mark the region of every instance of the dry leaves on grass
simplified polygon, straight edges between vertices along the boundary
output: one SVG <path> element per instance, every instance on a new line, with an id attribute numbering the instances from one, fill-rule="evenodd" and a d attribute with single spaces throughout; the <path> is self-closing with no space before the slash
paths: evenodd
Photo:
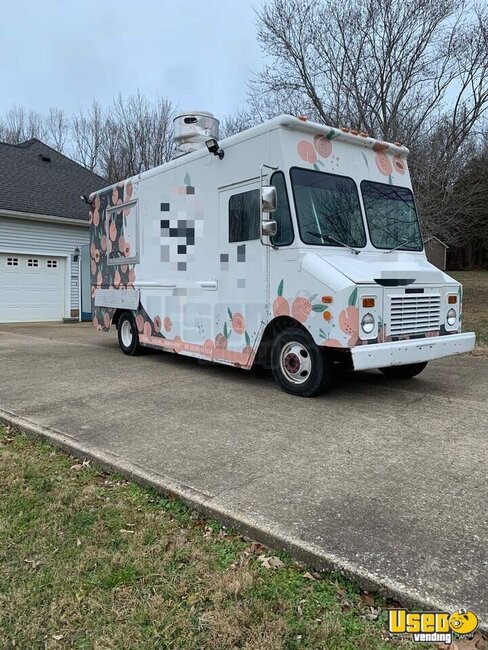
<path id="1" fill-rule="evenodd" d="M 488 640 L 483 637 L 480 633 L 476 633 L 471 639 L 459 639 L 448 645 L 444 644 L 439 644 L 439 650 L 488 650 Z"/>
<path id="2" fill-rule="evenodd" d="M 320 573 L 316 572 L 308 572 L 308 571 L 303 574 L 303 578 L 308 579 L 313 581 L 317 581 L 322 579 L 322 577 Z"/>
<path id="3" fill-rule="evenodd" d="M 279 569 L 285 566 L 284 562 L 283 562 L 276 556 L 267 556 L 263 554 L 257 558 L 263 568 L 270 569 Z"/>

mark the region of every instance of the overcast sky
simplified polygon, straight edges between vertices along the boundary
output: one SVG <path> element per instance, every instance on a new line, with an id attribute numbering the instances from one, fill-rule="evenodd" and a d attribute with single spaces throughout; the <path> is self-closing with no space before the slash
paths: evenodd
<path id="1" fill-rule="evenodd" d="M 260 8 L 265 0 L 203 0 L 11 0 L 0 0 L 0 115 L 15 103 L 41 112 L 55 105 L 69 113 L 81 106 L 88 106 L 93 96 L 104 105 L 120 92 L 129 94 L 139 89 L 149 97 L 164 95 L 173 101 L 179 108 L 206 109 L 221 117 L 239 108 L 245 101 L 247 81 L 251 71 L 260 68 L 261 57 L 255 36 L 255 16 L 253 8 Z"/>

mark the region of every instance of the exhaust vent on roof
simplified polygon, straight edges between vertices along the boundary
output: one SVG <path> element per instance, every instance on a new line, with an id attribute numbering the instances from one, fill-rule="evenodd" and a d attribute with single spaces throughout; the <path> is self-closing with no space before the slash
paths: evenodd
<path id="1" fill-rule="evenodd" d="M 203 111 L 187 111 L 176 116 L 173 121 L 174 131 L 174 140 L 177 146 L 176 156 L 180 156 L 184 154 L 192 152 L 205 146 L 205 141 L 212 138 L 218 141 L 219 135 L 219 120 L 214 117 L 212 113 Z"/>

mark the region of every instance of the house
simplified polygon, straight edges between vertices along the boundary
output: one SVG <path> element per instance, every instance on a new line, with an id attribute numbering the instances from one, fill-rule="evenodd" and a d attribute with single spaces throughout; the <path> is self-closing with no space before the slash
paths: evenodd
<path id="1" fill-rule="evenodd" d="M 424 240 L 425 252 L 427 257 L 430 262 L 442 270 L 446 270 L 446 261 L 448 246 L 438 238 L 435 236 L 429 236 Z"/>
<path id="2" fill-rule="evenodd" d="M 82 310 L 80 272 L 82 253 L 87 254 L 89 239 L 88 207 L 80 197 L 105 186 L 106 180 L 95 174 L 35 138 L 16 145 L 0 143 L 0 322 L 61 321 L 67 319 L 79 319 Z M 83 310 L 90 312 L 89 303 Z"/>

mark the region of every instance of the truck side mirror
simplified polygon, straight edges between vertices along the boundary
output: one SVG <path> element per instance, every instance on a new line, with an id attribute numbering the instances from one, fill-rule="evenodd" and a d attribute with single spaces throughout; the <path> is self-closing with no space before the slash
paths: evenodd
<path id="1" fill-rule="evenodd" d="M 276 188 L 271 185 L 263 185 L 261 188 L 261 208 L 262 212 L 267 213 L 271 213 L 277 210 L 277 195 Z"/>
<path id="2" fill-rule="evenodd" d="M 262 232 L 262 236 L 275 236 L 277 233 L 277 222 L 273 220 L 264 220 L 266 221 L 262 221 L 261 232 Z"/>

